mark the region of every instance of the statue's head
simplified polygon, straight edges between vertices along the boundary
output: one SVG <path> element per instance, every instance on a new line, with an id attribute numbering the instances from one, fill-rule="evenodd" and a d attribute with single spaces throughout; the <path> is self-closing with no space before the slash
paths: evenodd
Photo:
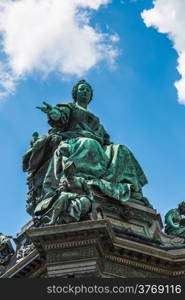
<path id="1" fill-rule="evenodd" d="M 86 89 L 86 96 L 88 99 L 88 103 L 92 100 L 93 94 L 93 90 L 90 84 L 88 83 L 84 80 L 81 80 L 75 84 L 72 90 L 72 96 L 75 102 L 79 101 L 78 100 L 79 95 L 84 92 L 82 91 Z"/>
<path id="2" fill-rule="evenodd" d="M 185 214 L 185 201 L 181 201 L 178 206 L 178 208 L 181 214 Z"/>

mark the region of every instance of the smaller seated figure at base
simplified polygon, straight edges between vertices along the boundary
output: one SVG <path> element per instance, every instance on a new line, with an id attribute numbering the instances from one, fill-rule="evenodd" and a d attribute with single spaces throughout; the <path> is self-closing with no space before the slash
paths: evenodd
<path id="1" fill-rule="evenodd" d="M 179 203 L 178 208 L 173 209 L 169 210 L 165 216 L 165 233 L 170 234 L 168 235 L 173 235 L 181 237 L 185 237 L 185 218 L 181 217 L 184 215 L 185 215 L 185 201 L 183 201 Z"/>
<path id="2" fill-rule="evenodd" d="M 84 178 L 74 176 L 75 172 L 75 165 L 73 161 L 68 161 L 64 166 L 64 175 L 61 177 L 58 190 L 57 191 L 58 197 L 54 203 L 51 209 L 51 214 L 50 221 L 44 225 L 51 225 L 65 223 L 78 222 L 83 217 L 87 214 L 91 212 L 93 208 L 93 202 L 94 200 L 92 192 L 89 186 Z M 49 218 L 47 215 L 45 218 Z"/>

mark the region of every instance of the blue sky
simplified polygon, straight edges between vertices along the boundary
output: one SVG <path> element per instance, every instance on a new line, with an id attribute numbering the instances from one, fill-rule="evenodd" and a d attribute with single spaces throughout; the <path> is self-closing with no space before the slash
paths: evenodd
<path id="1" fill-rule="evenodd" d="M 35 108 L 46 101 L 53 105 L 58 103 L 71 101 L 71 88 L 77 80 L 84 78 L 94 87 L 94 97 L 89 109 L 99 117 L 115 143 L 127 145 L 140 163 L 149 181 L 148 185 L 144 187 L 143 191 L 164 221 L 164 214 L 171 208 L 175 208 L 184 198 L 185 138 L 185 112 L 183 88 L 183 78 L 184 74 L 183 65 L 184 38 L 180 31 L 182 11 L 178 8 L 179 0 L 165 0 L 167 8 L 174 12 L 172 22 L 168 17 L 168 10 L 163 18 L 164 8 L 164 0 L 151 1 L 151 0 L 126 1 L 112 0 L 85 0 L 72 0 L 74 9 L 78 8 L 75 15 L 68 19 L 68 27 L 63 23 L 62 29 L 56 25 L 57 44 L 52 28 L 45 26 L 45 17 L 41 18 L 42 6 L 35 6 L 35 0 L 20 0 L 18 6 L 13 7 L 18 1 L 7 1 L 6 4 L 1 0 L 0 4 L 3 8 L 0 17 L 1 47 L 0 64 L 0 90 L 1 94 L 0 103 L 0 129 L 1 143 L 0 154 L 1 175 L 0 186 L 1 194 L 0 231 L 6 234 L 15 236 L 30 218 L 25 209 L 27 188 L 26 183 L 27 174 L 22 172 L 22 157 L 29 147 L 29 142 L 33 132 L 38 131 L 41 135 L 46 134 L 49 127 L 47 123 L 46 116 Z M 35 23 L 27 22 L 19 12 L 29 9 L 30 15 L 33 8 L 33 14 L 29 16 Z M 51 21 L 60 19 L 65 15 L 55 15 L 56 11 L 51 12 Z M 35 37 L 37 30 L 41 32 L 42 39 Z M 21 31 L 18 36 L 16 30 Z M 12 19 L 12 24 L 7 22 Z M 145 9 L 145 14 L 141 15 Z"/>

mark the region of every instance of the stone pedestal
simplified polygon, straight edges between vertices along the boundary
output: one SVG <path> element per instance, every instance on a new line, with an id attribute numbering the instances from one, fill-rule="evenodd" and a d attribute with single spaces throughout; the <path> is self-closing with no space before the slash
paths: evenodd
<path id="1" fill-rule="evenodd" d="M 44 228 L 32 229 L 29 232 L 29 236 L 40 253 L 44 254 L 46 258 L 47 272 L 47 277 L 59 276 L 62 277 L 100 277 L 104 268 L 104 252 L 113 247 L 112 236 L 112 231 L 110 223 L 103 220 L 97 221 L 87 221 L 62 225 L 49 226 Z"/>
<path id="2" fill-rule="evenodd" d="M 31 226 L 26 230 L 26 234 L 34 246 L 34 250 L 19 262 L 10 264 L 1 278 L 36 278 L 40 277 L 45 278 L 57 277 L 64 278 L 85 278 L 90 277 L 113 278 L 119 277 L 124 278 L 185 278 L 185 246 L 184 239 L 172 236 L 166 235 L 162 230 L 163 225 L 159 214 L 153 209 L 131 202 L 120 203 L 116 200 L 96 198 L 96 205 L 98 220 L 86 220 L 75 223 L 41 227 L 39 228 Z"/>

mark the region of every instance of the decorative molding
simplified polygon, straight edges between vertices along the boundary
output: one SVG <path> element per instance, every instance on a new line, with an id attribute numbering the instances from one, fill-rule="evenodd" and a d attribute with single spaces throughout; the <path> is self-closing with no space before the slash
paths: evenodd
<path id="1" fill-rule="evenodd" d="M 73 241 L 67 242 L 62 242 L 48 243 L 44 245 L 44 249 L 46 250 L 59 249 L 69 248 L 83 246 L 92 245 L 97 243 L 97 240 L 95 239 L 90 239 L 88 240 Z"/>
<path id="2" fill-rule="evenodd" d="M 123 258 L 110 255 L 105 255 L 105 259 L 113 261 L 120 264 L 124 264 L 125 265 L 134 267 L 149 271 L 153 273 L 153 272 L 162 274 L 170 276 L 174 275 L 173 274 L 173 272 L 169 270 L 152 266 L 138 262 L 130 260 L 126 258 Z"/>
<path id="3" fill-rule="evenodd" d="M 175 254 L 171 252 L 161 248 L 155 247 L 138 242 L 123 238 L 117 237 L 115 237 L 114 243 L 114 247 L 115 246 L 133 251 L 133 250 L 139 254 L 143 254 L 148 255 L 151 257 L 164 260 L 168 263 L 171 262 L 175 263 L 178 262 L 184 262 L 185 264 L 185 248 L 183 255 L 181 254 L 179 250 L 179 256 L 177 252 L 178 250 L 177 248 Z"/>
<path id="4" fill-rule="evenodd" d="M 156 273 L 165 275 L 170 276 L 176 276 L 185 275 L 185 270 L 181 270 L 177 271 L 178 270 L 172 271 L 174 270 L 168 270 L 166 267 L 164 270 L 164 268 L 152 266 L 148 264 L 146 264 L 139 262 L 130 260 L 130 259 L 118 257 L 110 255 L 105 255 L 105 259 L 108 260 L 115 262 L 122 265 L 131 266 L 137 268 L 143 269 L 144 270 L 149 271 L 152 273 Z"/>

